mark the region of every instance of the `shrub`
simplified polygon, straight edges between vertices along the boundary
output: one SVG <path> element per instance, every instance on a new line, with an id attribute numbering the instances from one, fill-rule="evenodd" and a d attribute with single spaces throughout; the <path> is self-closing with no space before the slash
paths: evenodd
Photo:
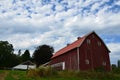
<path id="1" fill-rule="evenodd" d="M 96 72 L 105 72 L 105 70 L 103 66 L 101 66 L 96 68 L 93 70 Z"/>
<path id="2" fill-rule="evenodd" d="M 33 77 L 38 76 L 36 69 L 30 69 L 27 74 L 28 77 Z"/>
<path id="3" fill-rule="evenodd" d="M 54 70 L 49 66 L 45 67 L 41 66 L 39 68 L 35 69 L 31 69 L 29 70 L 27 75 L 30 77 L 38 76 L 41 77 L 46 77 L 51 76 L 56 74 L 57 72 Z"/>
<path id="4" fill-rule="evenodd" d="M 115 73 L 120 74 L 120 68 L 118 67 L 112 67 L 112 72 Z"/>

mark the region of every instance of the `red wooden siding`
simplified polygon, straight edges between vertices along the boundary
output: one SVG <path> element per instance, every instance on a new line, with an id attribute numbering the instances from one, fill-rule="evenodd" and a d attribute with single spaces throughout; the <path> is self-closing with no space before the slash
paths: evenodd
<path id="1" fill-rule="evenodd" d="M 74 49 L 65 54 L 59 56 L 53 59 L 52 58 L 51 64 L 60 63 L 61 62 L 65 62 L 65 69 L 68 70 L 77 70 L 78 69 L 77 65 L 78 66 L 77 62 L 78 64 L 77 59 L 77 54 L 76 49 Z"/>
<path id="2" fill-rule="evenodd" d="M 102 41 L 101 42 L 101 38 L 100 40 L 99 37 L 94 34 L 90 35 L 89 35 L 84 42 L 80 48 L 80 57 L 79 55 L 80 59 L 80 69 L 83 70 L 89 70 L 97 68 L 104 67 L 105 69 L 105 70 L 109 71 L 111 69 L 110 64 L 109 56 L 109 52 L 106 48 Z M 86 60 L 89 60 L 89 64 L 86 64 Z M 90 40 L 90 43 L 87 43 L 87 40 Z"/>

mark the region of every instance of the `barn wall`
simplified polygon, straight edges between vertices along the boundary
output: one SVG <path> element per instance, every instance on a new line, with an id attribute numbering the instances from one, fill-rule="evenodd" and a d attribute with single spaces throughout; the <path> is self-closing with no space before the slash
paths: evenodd
<path id="1" fill-rule="evenodd" d="M 80 69 L 83 70 L 87 70 L 91 69 L 89 70 L 94 69 L 104 67 L 105 70 L 109 71 L 111 69 L 110 64 L 109 55 L 108 51 L 103 43 L 99 38 L 100 37 L 95 36 L 97 35 L 92 34 L 90 35 L 89 35 L 80 48 L 80 57 L 79 55 L 80 59 Z"/>
<path id="2" fill-rule="evenodd" d="M 68 70 L 77 70 L 78 69 L 78 65 L 77 62 L 78 64 L 77 59 L 77 50 L 75 49 L 72 50 L 66 53 L 55 58 L 51 60 L 51 64 L 57 64 L 55 63 L 65 62 L 65 69 Z"/>

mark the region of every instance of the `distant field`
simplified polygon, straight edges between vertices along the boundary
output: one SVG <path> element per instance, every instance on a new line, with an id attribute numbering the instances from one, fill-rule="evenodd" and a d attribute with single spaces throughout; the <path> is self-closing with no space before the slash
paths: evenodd
<path id="1" fill-rule="evenodd" d="M 27 77 L 26 71 L 22 71 L 14 70 L 15 71 L 9 70 L 0 70 L 0 80 L 120 80 L 120 74 L 114 74 L 110 72 L 109 73 L 97 72 L 80 72 L 80 73 L 76 75 L 76 73 L 72 72 L 60 72 L 59 75 L 57 75 L 46 77 Z"/>

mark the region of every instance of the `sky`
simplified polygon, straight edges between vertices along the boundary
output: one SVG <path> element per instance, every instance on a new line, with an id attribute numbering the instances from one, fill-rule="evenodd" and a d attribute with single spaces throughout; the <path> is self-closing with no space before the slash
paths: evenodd
<path id="1" fill-rule="evenodd" d="M 15 51 L 16 55 L 20 48 L 23 52 L 27 49 L 29 49 L 32 56 L 32 54 L 37 46 L 44 44 L 46 44 L 54 47 L 55 51 L 55 52 L 62 48 L 66 46 L 66 44 L 74 42 L 77 38 L 79 35 L 79 37 L 89 33 L 90 32 L 95 31 L 103 40 L 111 52 L 110 55 L 111 64 L 116 64 L 118 59 L 120 59 L 120 0 L 0 0 L 0 40 L 4 41 L 8 41 L 9 43 L 13 44 Z"/>

